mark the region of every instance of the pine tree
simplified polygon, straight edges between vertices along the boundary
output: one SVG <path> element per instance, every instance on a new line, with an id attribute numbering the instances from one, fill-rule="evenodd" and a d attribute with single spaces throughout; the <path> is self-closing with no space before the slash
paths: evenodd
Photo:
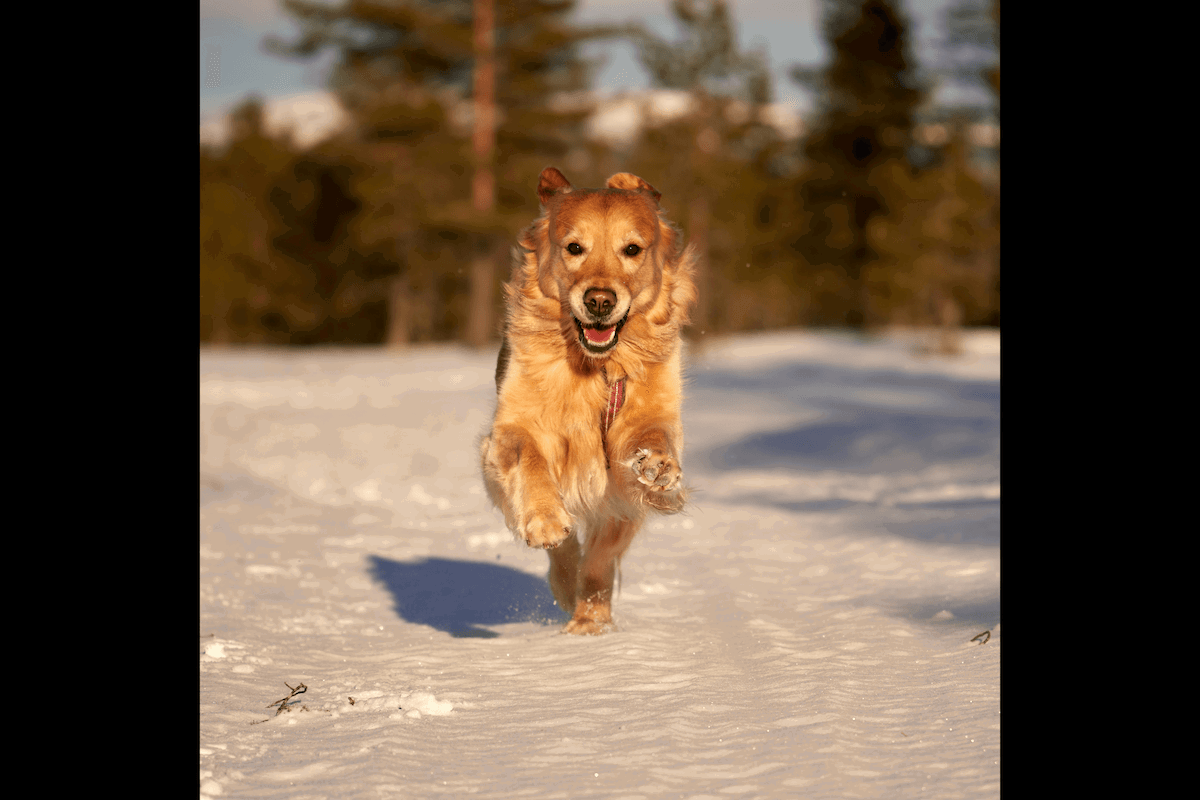
<path id="1" fill-rule="evenodd" d="M 646 130 L 638 147 L 629 155 L 629 164 L 663 191 L 666 204 L 676 203 L 689 241 L 700 253 L 697 278 L 699 301 L 693 315 L 692 332 L 701 334 L 741 323 L 737 302 L 731 302 L 730 284 L 735 278 L 725 268 L 742 260 L 745 237 L 735 232 L 748 222 L 743 216 L 758 188 L 759 173 L 753 169 L 757 154 L 777 137 L 772 128 L 758 119 L 762 105 L 770 101 L 770 76 L 765 52 L 743 53 L 738 48 L 734 22 L 724 0 L 712 0 L 702 6 L 694 0 L 673 0 L 672 12 L 682 35 L 677 41 L 668 41 L 637 27 L 632 29 L 631 37 L 655 88 L 688 91 L 692 110 L 685 118 Z"/>
<path id="2" fill-rule="evenodd" d="M 280 260 L 271 246 L 272 220 L 265 199 L 274 176 L 291 158 L 286 144 L 269 137 L 264 130 L 262 101 L 251 97 L 232 112 L 232 140 L 223 154 L 202 147 L 200 155 L 200 290 L 201 340 L 221 344 L 236 342 L 285 342 L 287 325 L 284 315 L 289 297 L 284 288 L 297 280 L 296 271 Z"/>
<path id="3" fill-rule="evenodd" d="M 868 241 L 867 226 L 873 217 L 889 213 L 883 194 L 870 178 L 874 169 L 890 162 L 904 163 L 910 140 L 914 111 L 923 96 L 910 65 L 907 21 L 886 0 L 826 0 L 823 28 L 834 54 L 820 84 L 822 117 L 802 148 L 808 165 L 796 183 L 799 223 L 802 233 L 789 242 L 802 259 L 803 281 L 812 284 L 818 320 L 862 326 L 870 323 L 867 289 L 863 279 L 864 268 L 878 257 Z"/>
<path id="4" fill-rule="evenodd" d="M 865 276 L 874 318 L 880 322 L 919 327 L 936 326 L 941 329 L 940 351 L 953 351 L 955 331 L 960 325 L 988 323 L 998 318 L 998 297 L 993 290 L 999 267 L 999 231 L 994 216 L 997 205 L 993 192 L 972 173 L 965 125 L 954 127 L 937 168 L 914 172 L 898 161 L 879 166 L 872 177 L 893 213 L 873 217 L 868 226 L 868 239 L 877 259 L 867 266 Z"/>
<path id="5" fill-rule="evenodd" d="M 769 103 L 771 90 L 769 70 L 764 52 L 742 53 L 737 46 L 735 29 L 731 15 L 724 0 L 710 0 L 705 10 L 699 9 L 696 0 L 672 0 L 672 13 L 684 36 L 680 42 L 668 42 L 639 28 L 633 29 L 633 38 L 638 47 L 638 57 L 650 74 L 653 85 L 664 88 L 700 91 L 712 96 L 733 97 L 752 104 Z"/>
<path id="6" fill-rule="evenodd" d="M 563 98 L 588 86 L 589 66 L 580 58 L 579 44 L 587 38 L 614 33 L 609 29 L 576 30 L 566 22 L 573 1 L 493 0 L 492 70 L 481 70 L 473 22 L 477 4 L 471 0 L 384 2 L 380 0 L 353 0 L 340 9 L 301 0 L 285 0 L 285 6 L 303 25 L 303 33 L 294 43 L 272 42 L 277 53 L 304 58 L 331 47 L 340 54 L 330 85 L 356 120 L 358 146 L 351 149 L 362 168 L 354 181 L 364 209 L 353 225 L 361 246 L 391 251 L 402 285 L 393 286 L 392 298 L 411 296 L 416 282 L 473 292 L 475 300 L 457 311 L 458 335 L 471 334 L 476 341 L 493 331 L 485 317 L 497 309 L 499 281 L 493 269 L 481 265 L 506 252 L 512 237 L 537 209 L 530 182 L 551 159 L 563 159 L 582 138 L 582 126 L 590 111 L 585 105 L 564 103 Z M 490 73 L 494 78 L 495 125 L 492 157 L 473 155 L 471 122 L 487 114 L 488 104 L 474 102 L 478 82 Z M 457 264 L 410 257 L 410 253 L 432 253 L 431 242 L 450 242 Z M 475 139 L 488 133 L 476 124 Z M 383 244 L 390 234 L 398 247 Z M 406 315 L 403 309 L 393 309 L 394 318 Z"/>
<path id="7" fill-rule="evenodd" d="M 994 173 L 982 179 L 971 155 L 970 127 L 989 115 L 985 107 L 942 108 L 936 118 L 949 130 L 945 143 L 938 146 L 934 163 L 920 170 L 876 169 L 871 182 L 880 189 L 890 213 L 872 218 L 868 233 L 870 245 L 879 258 L 867 267 L 872 316 L 877 320 L 908 325 L 935 326 L 940 330 L 937 350 L 955 351 L 957 327 L 964 324 L 999 324 L 999 192 Z M 959 0 L 945 11 L 948 36 L 941 49 L 948 60 L 938 65 L 937 73 L 994 89 L 998 86 L 998 32 L 995 20 L 999 6 L 974 0 Z"/>

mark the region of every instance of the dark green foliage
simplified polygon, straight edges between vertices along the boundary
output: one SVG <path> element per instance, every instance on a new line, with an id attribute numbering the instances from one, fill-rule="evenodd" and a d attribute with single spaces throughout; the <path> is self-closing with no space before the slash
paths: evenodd
<path id="1" fill-rule="evenodd" d="M 769 102 L 771 90 L 766 54 L 762 52 L 744 54 L 739 52 L 733 23 L 724 0 L 712 0 L 705 11 L 698 8 L 696 0 L 673 0 L 671 6 L 674 17 L 684 34 L 683 40 L 676 43 L 667 42 L 639 28 L 634 29 L 634 39 L 639 47 L 639 57 L 649 73 L 654 86 L 671 89 L 702 90 L 709 95 L 734 97 L 746 102 L 758 104 Z"/>
<path id="2" fill-rule="evenodd" d="M 751 264 L 790 266 L 794 320 L 806 324 L 869 326 L 896 324 L 999 324 L 999 187 L 985 187 L 966 163 L 965 120 L 952 125 L 950 141 L 938 149 L 932 168 L 918 171 L 909 160 L 917 107 L 922 101 L 922 86 L 909 53 L 907 24 L 893 4 L 876 0 L 826 0 L 823 29 L 834 53 L 831 63 L 821 71 L 796 67 L 792 76 L 817 92 L 821 115 L 802 147 L 802 168 L 793 180 L 772 186 L 756 200 L 755 229 L 759 239 Z"/>
<path id="3" fill-rule="evenodd" d="M 516 234 L 538 211 L 531 184 L 545 164 L 581 149 L 582 126 L 592 109 L 561 99 L 586 87 L 590 68 L 578 55 L 578 42 L 613 31 L 572 29 L 564 20 L 573 3 L 499 0 L 496 5 L 497 99 L 501 112 L 497 132 L 497 202 L 491 215 L 481 215 L 470 206 L 472 161 L 469 124 L 474 60 L 471 1 L 389 3 L 354 0 L 344 6 L 289 0 L 284 5 L 302 25 L 295 42 L 267 41 L 268 47 L 284 57 L 310 58 L 329 48 L 339 53 L 330 86 L 351 118 L 350 130 L 308 153 L 291 152 L 282 141 L 268 145 L 283 151 L 269 168 L 240 155 L 248 148 L 268 147 L 260 129 L 251 137 L 240 128 L 227 156 L 202 153 L 202 290 L 202 338 L 271 342 L 384 341 L 390 324 L 392 341 L 455 338 L 462 334 L 467 316 L 465 268 L 480 251 L 504 256 Z M 228 190 L 209 184 L 217 167 L 234 174 L 247 169 L 256 184 Z M 223 234 L 247 253 L 213 256 Z M 247 226 L 260 231 L 257 250 L 244 241 Z M 232 327 L 225 331 L 223 310 Z"/>
<path id="4" fill-rule="evenodd" d="M 836 284 L 823 293 L 823 312 L 844 323 L 859 326 L 870 323 L 862 271 L 878 257 L 867 238 L 867 226 L 872 217 L 889 213 L 883 192 L 873 179 L 873 172 L 887 163 L 904 160 L 912 129 L 914 111 L 922 95 L 912 84 L 907 23 L 890 4 L 881 0 L 850 2 L 827 2 L 826 33 L 831 37 L 835 55 L 827 72 L 823 119 L 805 142 L 804 153 L 809 166 L 799 182 L 797 200 L 805 222 L 803 232 L 787 243 L 815 273 L 813 282 Z"/>
<path id="5" fill-rule="evenodd" d="M 251 98 L 234 113 L 233 138 L 223 152 L 200 148 L 200 296 L 202 341 L 292 344 L 392 342 L 464 339 L 474 311 L 472 265 L 484 254 L 503 265 L 518 232 L 537 215 L 536 178 L 545 165 L 558 165 L 577 186 L 598 186 L 613 172 L 632 171 L 656 186 L 669 216 L 699 249 L 701 300 L 692 335 L 802 325 L 999 324 L 999 191 L 997 174 L 982 180 L 970 163 L 969 118 L 946 120 L 951 133 L 920 170 L 909 159 L 922 87 L 909 52 L 909 30 L 894 1 L 826 0 L 824 27 L 834 59 L 821 71 L 796 70 L 818 92 L 820 115 L 799 142 L 785 140 L 768 121 L 770 90 L 765 55 L 738 52 L 733 18 L 724 2 L 674 1 L 679 38 L 668 42 L 635 27 L 577 30 L 565 18 L 571 2 L 496 0 L 497 108 L 494 209 L 482 214 L 472 206 L 471 98 L 474 62 L 471 0 L 349 3 L 341 7 L 286 0 L 303 30 L 294 42 L 270 44 L 279 54 L 304 59 L 332 47 L 340 58 L 330 85 L 349 113 L 349 128 L 308 151 L 264 130 L 261 103 Z M 615 150 L 585 137 L 590 66 L 578 56 L 581 41 L 623 33 L 636 43 L 656 86 L 690 96 L 687 114 L 650 123 L 633 143 Z M 497 304 L 505 268 L 495 275 L 494 298 Z M 998 95 L 998 65 L 987 75 Z"/>

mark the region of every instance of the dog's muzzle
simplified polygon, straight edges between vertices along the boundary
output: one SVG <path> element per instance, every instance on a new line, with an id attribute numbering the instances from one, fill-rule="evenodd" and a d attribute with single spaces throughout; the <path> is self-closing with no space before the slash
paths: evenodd
<path id="1" fill-rule="evenodd" d="M 599 323 L 584 324 L 577 318 L 573 318 L 577 329 L 580 343 L 586 352 L 593 355 L 599 355 L 610 351 L 618 342 L 620 331 L 628 319 L 628 311 L 625 316 L 614 325 L 606 325 Z"/>

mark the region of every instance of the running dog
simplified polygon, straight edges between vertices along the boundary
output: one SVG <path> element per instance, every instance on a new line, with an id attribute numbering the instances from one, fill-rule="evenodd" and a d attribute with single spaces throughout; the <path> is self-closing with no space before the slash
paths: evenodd
<path id="1" fill-rule="evenodd" d="M 482 472 L 489 496 L 504 515 L 508 528 L 529 546 L 547 549 L 550 559 L 549 583 L 558 604 L 572 616 L 563 633 L 595 635 L 614 629 L 611 608 L 614 579 L 622 557 L 649 512 L 676 513 L 683 509 L 687 494 L 682 482 L 681 330 L 696 299 L 694 248 L 683 249 L 680 232 L 664 219 L 658 190 L 630 173 L 615 173 L 601 189 L 575 189 L 557 168 L 542 171 L 537 190 L 543 212 L 520 237 L 511 280 L 505 287 L 507 306 L 503 341 L 496 372 L 498 403 L 490 432 L 481 441 Z"/>

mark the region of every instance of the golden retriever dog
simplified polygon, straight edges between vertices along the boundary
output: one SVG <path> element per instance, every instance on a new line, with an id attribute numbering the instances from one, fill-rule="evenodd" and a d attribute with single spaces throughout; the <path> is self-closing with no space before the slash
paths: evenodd
<path id="1" fill-rule="evenodd" d="M 696 298 L 693 249 L 683 250 L 679 232 L 663 217 L 657 190 L 629 172 L 614 174 L 601 189 L 575 189 L 556 168 L 544 169 L 537 188 L 543 212 L 520 237 L 511 281 L 505 287 L 507 307 L 504 335 L 496 372 L 498 403 L 490 432 L 481 441 L 482 470 L 487 491 L 513 533 L 528 545 L 549 551 L 549 583 L 558 604 L 572 616 L 564 633 L 599 635 L 613 629 L 611 607 L 614 579 L 620 560 L 649 512 L 676 513 L 683 509 L 681 398 L 681 329 Z"/>

